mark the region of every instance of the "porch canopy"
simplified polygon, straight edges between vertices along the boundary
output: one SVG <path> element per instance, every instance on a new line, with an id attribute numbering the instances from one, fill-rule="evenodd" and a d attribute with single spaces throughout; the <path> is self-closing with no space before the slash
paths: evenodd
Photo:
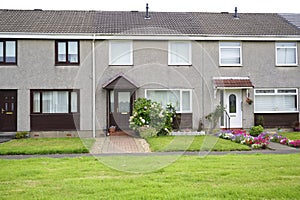
<path id="1" fill-rule="evenodd" d="M 104 83 L 102 87 L 107 90 L 112 90 L 117 89 L 121 90 L 123 89 L 132 90 L 136 90 L 138 88 L 135 83 L 134 83 L 127 78 L 123 73 L 117 75 L 116 76 L 109 80 L 105 83 Z"/>
<path id="2" fill-rule="evenodd" d="M 249 77 L 214 77 L 213 80 L 214 85 L 215 89 L 249 89 L 254 87 L 254 86 L 251 81 Z"/>

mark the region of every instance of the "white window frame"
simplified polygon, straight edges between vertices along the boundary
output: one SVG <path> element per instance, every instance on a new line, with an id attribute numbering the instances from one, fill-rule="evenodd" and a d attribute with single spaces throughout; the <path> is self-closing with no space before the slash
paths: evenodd
<path id="1" fill-rule="evenodd" d="M 224 41 L 220 41 L 219 44 L 219 65 L 222 66 L 242 66 L 242 42 L 238 41 L 232 41 L 228 42 Z M 240 63 L 236 64 L 238 63 L 225 64 L 227 63 L 222 63 L 222 49 L 239 49 L 240 61 Z M 230 45 L 230 43 L 239 43 L 239 46 Z M 223 46 L 220 44 L 225 44 L 228 43 L 228 46 Z"/>
<path id="2" fill-rule="evenodd" d="M 299 113 L 299 104 L 298 89 L 296 88 L 259 88 L 261 89 L 257 88 L 259 89 L 254 89 L 254 113 Z M 261 111 L 257 110 L 257 108 L 256 101 L 255 101 L 257 96 L 286 96 L 288 95 L 292 95 L 296 96 L 296 110 L 294 111 L 286 110 L 288 111 L 275 111 L 277 110 L 269 111 Z M 291 90 L 289 91 L 295 90 L 295 92 L 291 93 L 286 93 L 278 92 L 282 90 Z M 271 91 L 268 93 L 269 92 L 263 93 L 258 93 L 258 91 Z M 274 92 L 271 92 L 272 91 Z"/>
<path id="3" fill-rule="evenodd" d="M 126 66 L 133 65 L 133 41 L 131 40 L 110 40 L 109 43 L 109 65 L 116 66 Z M 120 44 L 125 44 L 129 45 L 129 49 L 125 52 L 123 52 L 123 55 L 128 54 L 129 54 L 129 62 L 124 63 L 120 62 L 117 61 L 119 60 L 113 60 L 112 53 L 113 47 L 112 47 L 115 43 L 115 45 Z"/>
<path id="4" fill-rule="evenodd" d="M 180 109 L 175 111 L 178 113 L 192 113 L 192 90 L 190 89 L 146 89 L 145 92 L 145 98 L 149 99 L 148 98 L 147 93 L 149 91 L 178 91 L 180 92 L 179 107 Z M 183 111 L 183 107 L 182 102 L 183 95 L 181 94 L 184 92 L 189 92 L 190 96 L 190 103 L 189 101 L 190 105 L 190 109 L 188 110 Z"/>
<path id="5" fill-rule="evenodd" d="M 297 66 L 298 64 L 298 59 L 297 46 L 297 42 L 276 42 L 275 45 L 276 62 L 276 66 Z M 281 48 L 291 49 L 295 49 L 295 63 L 278 63 L 278 49 L 283 49 Z M 278 44 L 294 44 L 294 46 L 281 46 Z"/>
<path id="6" fill-rule="evenodd" d="M 168 44 L 168 65 L 173 66 L 171 65 L 180 66 L 188 66 L 192 65 L 192 48 L 191 41 L 169 41 Z M 172 56 L 176 56 L 176 52 L 172 50 L 172 44 L 184 44 L 188 45 L 188 58 L 187 62 L 172 62 Z"/>

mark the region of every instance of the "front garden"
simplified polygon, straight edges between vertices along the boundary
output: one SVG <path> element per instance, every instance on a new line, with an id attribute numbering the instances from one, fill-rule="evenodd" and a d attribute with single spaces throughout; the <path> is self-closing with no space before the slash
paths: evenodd
<path id="1" fill-rule="evenodd" d="M 43 154 L 63 154 L 84 153 L 88 153 L 95 140 L 93 139 L 68 138 L 28 138 L 26 139 L 18 139 L 12 140 L 8 142 L 0 144 L 0 155 L 22 155 Z"/>
<path id="2" fill-rule="evenodd" d="M 221 131 L 219 135 L 219 137 L 225 139 L 230 140 L 236 143 L 244 144 L 252 148 L 253 149 L 266 149 L 270 143 L 270 142 L 274 142 L 279 143 L 283 145 L 287 145 L 292 147 L 299 148 L 300 146 L 300 133 L 296 132 L 284 133 L 276 133 L 270 134 L 272 133 L 265 132 L 262 126 L 255 126 L 250 129 L 249 133 L 244 132 L 246 131 L 240 130 L 235 130 Z"/>

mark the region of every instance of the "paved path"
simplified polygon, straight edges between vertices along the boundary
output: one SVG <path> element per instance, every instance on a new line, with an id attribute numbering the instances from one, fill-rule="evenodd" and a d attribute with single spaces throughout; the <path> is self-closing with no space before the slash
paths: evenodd
<path id="1" fill-rule="evenodd" d="M 294 148 L 287 145 L 283 145 L 278 143 L 272 142 L 271 141 L 269 145 L 268 145 L 270 149 L 272 149 L 276 151 L 290 151 L 299 150 L 299 154 L 300 153 L 300 149 Z"/>
<path id="2" fill-rule="evenodd" d="M 123 135 L 125 136 L 112 136 L 96 138 L 96 141 L 93 146 L 90 153 L 92 154 L 113 153 L 149 153 L 150 149 L 148 144 L 144 139 L 127 136 Z"/>

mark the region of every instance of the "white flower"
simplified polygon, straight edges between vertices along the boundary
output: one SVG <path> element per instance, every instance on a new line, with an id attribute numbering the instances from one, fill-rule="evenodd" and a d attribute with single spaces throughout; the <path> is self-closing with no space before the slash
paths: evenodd
<path id="1" fill-rule="evenodd" d="M 161 118 L 164 117 L 163 112 L 163 111 L 162 109 L 160 113 L 159 114 L 160 119 Z"/>

